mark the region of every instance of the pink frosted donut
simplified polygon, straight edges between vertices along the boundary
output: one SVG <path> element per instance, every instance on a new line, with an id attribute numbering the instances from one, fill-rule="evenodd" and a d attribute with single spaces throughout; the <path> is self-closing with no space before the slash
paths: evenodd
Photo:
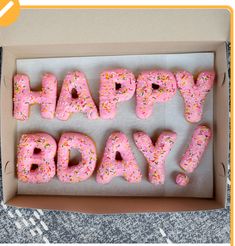
<path id="1" fill-rule="evenodd" d="M 194 80 L 193 75 L 190 73 L 186 71 L 181 71 L 176 73 L 177 86 L 184 100 L 185 106 L 185 116 L 186 120 L 192 123 L 195 123 L 200 121 L 202 117 L 203 109 L 203 105 L 206 97 L 209 92 L 213 86 L 215 75 L 216 74 L 212 71 L 205 71 L 200 73 L 195 84 Z"/>
<path id="2" fill-rule="evenodd" d="M 176 179 L 176 184 L 178 184 L 180 186 L 186 186 L 189 182 L 189 178 L 186 174 L 182 173 L 178 173 L 180 174 L 177 174 Z"/>
<path id="3" fill-rule="evenodd" d="M 141 172 L 138 166 L 129 144 L 128 139 L 124 133 L 120 132 L 113 132 L 109 137 L 107 141 L 102 161 L 100 166 L 98 170 L 96 179 L 98 183 L 105 184 L 110 182 L 114 177 L 118 176 L 122 176 L 129 182 L 133 183 L 140 182 L 142 177 Z"/>
<path id="4" fill-rule="evenodd" d="M 194 170 L 199 164 L 203 154 L 211 138 L 212 134 L 211 130 L 207 127 L 202 125 L 199 125 L 195 130 L 193 134 L 191 142 L 188 147 L 181 160 L 180 163 L 181 168 L 191 174 Z"/>
<path id="5" fill-rule="evenodd" d="M 54 139 L 50 135 L 43 133 L 36 133 L 34 134 L 23 134 L 20 139 L 17 152 L 17 169 L 18 179 L 23 182 L 30 183 L 43 183 L 48 182 L 54 177 L 55 173 L 55 163 L 54 159 L 56 152 L 57 145 Z"/>
<path id="6" fill-rule="evenodd" d="M 57 105 L 56 110 L 56 117 L 61 120 L 67 120 L 69 117 L 71 113 L 82 112 L 87 114 L 88 119 L 97 119 L 98 117 L 98 112 L 95 104 L 90 93 L 88 85 L 85 76 L 82 72 L 76 71 L 72 72 L 69 72 L 64 79 L 61 91 Z"/>
<path id="7" fill-rule="evenodd" d="M 30 105 L 36 103 L 41 104 L 41 115 L 43 118 L 50 119 L 54 118 L 55 109 L 56 105 L 57 83 L 56 77 L 52 74 L 47 74 L 43 75 L 42 82 L 42 91 L 35 92 L 30 90 L 30 83 L 29 79 L 27 75 L 18 74 L 14 76 L 14 96 L 13 100 L 14 104 L 14 118 L 18 120 L 24 120 L 28 119 L 29 115 L 29 109 Z"/>
<path id="8" fill-rule="evenodd" d="M 63 182 L 70 183 L 74 183 L 86 180 L 91 176 L 95 168 L 96 163 L 97 159 L 96 152 L 96 148 L 94 143 L 92 139 L 85 135 L 80 133 L 63 133 L 59 141 L 58 148 L 57 171 L 58 178 Z M 69 167 L 70 152 L 71 148 L 78 149 L 82 156 L 82 160 L 77 165 Z"/>
<path id="9" fill-rule="evenodd" d="M 176 140 L 177 135 L 173 132 L 167 131 L 163 131 L 160 135 L 158 139 L 155 144 L 154 146 L 150 138 L 146 133 L 142 132 L 138 132 L 134 133 L 134 139 L 136 144 L 138 148 L 143 154 L 147 160 L 149 167 L 149 171 L 148 175 L 149 177 L 149 181 L 153 184 L 164 184 L 165 178 L 165 163 L 167 156 Z"/>
<path id="10" fill-rule="evenodd" d="M 155 70 L 151 71 L 145 71 L 141 73 L 138 77 L 137 81 L 136 98 L 136 113 L 139 118 L 144 119 L 148 118 L 152 114 L 153 108 L 154 103 L 162 103 L 167 101 L 171 99 L 176 93 L 176 87 L 177 89 L 175 78 L 171 72 L 162 70 Z"/>
<path id="11" fill-rule="evenodd" d="M 99 105 L 100 111 L 100 117 L 103 119 L 112 119 L 115 117 L 116 111 L 116 106 L 118 102 L 126 101 L 130 99 L 134 95 L 136 86 L 136 83 L 134 75 L 129 71 L 125 69 L 117 69 L 115 70 L 103 71 L 105 72 L 101 73 L 100 80 L 100 86 L 99 95 L 100 101 Z"/>

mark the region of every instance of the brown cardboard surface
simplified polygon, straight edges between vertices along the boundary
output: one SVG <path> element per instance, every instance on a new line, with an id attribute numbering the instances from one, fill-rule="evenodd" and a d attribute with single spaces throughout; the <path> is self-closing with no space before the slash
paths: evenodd
<path id="1" fill-rule="evenodd" d="M 45 45 L 41 46 L 39 45 L 17 46 L 11 46 L 10 48 L 11 54 L 12 52 L 17 59 L 29 58 L 66 57 L 82 56 L 109 55 L 119 55 L 152 54 L 153 52 L 156 54 L 161 54 L 195 52 L 208 52 L 212 51 L 214 52 L 221 43 L 217 41 L 209 42 L 197 42 L 196 47 L 194 42 L 173 42 L 167 41 L 169 42 L 143 42 L 121 43 L 84 43 L 73 45 L 66 44 L 62 45 Z"/>
<path id="2" fill-rule="evenodd" d="M 95 213 L 153 212 L 158 211 L 185 211 L 223 208 L 225 204 L 226 192 L 226 175 L 228 156 L 228 139 L 229 126 L 228 109 L 229 105 L 228 96 L 228 86 L 227 65 L 224 41 L 228 40 L 229 32 L 229 11 L 217 9 L 211 10 L 163 10 L 159 9 L 149 10 L 140 10 L 131 11 L 126 10 L 24 10 L 18 22 L 6 29 L 0 29 L 0 44 L 4 46 L 3 51 L 3 60 L 1 84 L 1 132 L 3 187 L 4 201 L 13 206 L 42 208 Z M 21 196 L 17 195 L 17 182 L 15 174 L 15 140 L 16 122 L 12 116 L 12 77 L 16 69 L 15 62 L 17 58 L 54 57 L 67 56 L 97 55 L 140 54 L 164 53 L 200 52 L 211 51 L 215 52 L 215 63 L 217 75 L 217 81 L 214 92 L 214 130 L 215 137 L 214 146 L 214 180 L 215 190 L 213 199 L 169 198 L 89 197 Z"/>
<path id="3" fill-rule="evenodd" d="M 209 210 L 221 208 L 221 204 L 212 199 L 205 199 L 183 198 L 151 198 L 123 197 L 82 197 L 38 196 L 32 196 L 18 195 L 11 200 L 6 204 L 18 207 L 38 208 L 45 209 L 60 210 L 73 211 L 77 211 L 85 213 L 107 214 L 114 213 L 130 213 L 153 212 L 169 212 L 184 211 L 205 210 Z"/>
<path id="4" fill-rule="evenodd" d="M 113 43 L 140 42 L 169 41 L 173 42 L 180 41 L 192 42 L 199 41 L 226 41 L 229 37 L 229 20 L 230 14 L 228 9 L 159 9 L 155 9 L 48 9 L 44 9 L 22 10 L 19 18 L 16 23 L 7 28 L 0 28 L 0 43 L 2 46 L 25 45 L 43 45 L 91 43 Z"/>
<path id="5" fill-rule="evenodd" d="M 15 148 L 16 143 L 15 140 L 16 136 L 15 134 L 16 122 L 12 116 L 12 85 L 11 80 L 12 82 L 12 77 L 15 73 L 15 60 L 14 56 L 6 49 L 4 49 L 2 59 L 4 61 L 2 66 L 1 89 L 1 155 L 3 183 L 3 197 L 4 201 L 9 199 L 17 193 L 17 181 L 15 173 L 15 165 L 16 161 Z"/>
<path id="6" fill-rule="evenodd" d="M 215 194 L 217 201 L 218 201 L 225 206 L 227 186 L 226 183 L 227 170 L 227 166 L 229 155 L 228 149 L 229 137 L 229 110 L 223 110 L 229 107 L 229 79 L 227 66 L 226 61 L 226 48 L 224 44 L 218 46 L 216 53 L 215 66 L 217 73 L 217 82 L 214 88 L 214 98 L 217 98 L 214 102 L 215 109 L 214 112 L 214 134 L 215 138 L 214 143 L 214 154 L 215 176 Z"/>

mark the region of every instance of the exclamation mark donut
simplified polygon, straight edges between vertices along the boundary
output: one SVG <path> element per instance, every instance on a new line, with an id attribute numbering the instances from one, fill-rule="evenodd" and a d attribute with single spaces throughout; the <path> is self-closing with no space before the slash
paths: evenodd
<path id="1" fill-rule="evenodd" d="M 188 173 L 193 173 L 194 171 L 198 166 L 211 138 L 212 134 L 211 130 L 208 127 L 201 125 L 195 129 L 190 143 L 188 147 L 183 155 L 181 160 L 180 163 L 180 167 L 185 171 Z M 176 177 L 176 183 L 181 186 L 186 186 L 189 182 L 189 178 L 186 174 L 182 173 L 179 173 Z"/>

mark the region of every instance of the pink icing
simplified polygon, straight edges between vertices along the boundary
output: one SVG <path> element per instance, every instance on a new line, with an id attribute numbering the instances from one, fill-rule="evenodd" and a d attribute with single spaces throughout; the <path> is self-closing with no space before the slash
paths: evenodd
<path id="1" fill-rule="evenodd" d="M 43 133 L 36 133 L 34 134 L 23 134 L 20 139 L 17 152 L 18 152 L 17 157 L 17 167 L 18 179 L 23 182 L 32 183 L 43 183 L 48 182 L 54 177 L 55 173 L 55 163 L 54 159 L 56 152 L 57 145 L 54 139 L 50 135 Z M 34 163 L 36 168 L 32 169 Z M 39 153 L 35 153 L 35 150 L 38 150 Z"/>
<path id="2" fill-rule="evenodd" d="M 177 174 L 176 179 L 176 184 L 178 184 L 180 186 L 186 186 L 189 182 L 189 178 L 186 174 L 182 173 L 178 173 L 180 174 Z"/>
<path id="3" fill-rule="evenodd" d="M 181 71 L 176 73 L 177 86 L 181 94 L 184 99 L 185 107 L 185 117 L 189 122 L 194 123 L 198 122 L 201 120 L 203 111 L 203 104 L 207 95 L 213 86 L 215 75 L 216 74 L 212 71 L 205 71 L 200 73 L 198 77 L 196 82 L 194 82 L 194 79 L 192 74 L 186 71 Z"/>
<path id="4" fill-rule="evenodd" d="M 94 143 L 91 138 L 83 134 L 79 133 L 63 133 L 59 141 L 58 148 L 57 173 L 58 177 L 62 182 L 73 183 L 83 181 L 89 178 L 92 174 L 95 168 L 97 158 L 96 153 L 96 148 Z M 70 150 L 73 148 L 79 150 L 82 156 L 82 160 L 77 165 L 69 167 L 69 162 Z"/>
<path id="5" fill-rule="evenodd" d="M 144 119 L 148 118 L 152 114 L 153 108 L 154 103 L 160 103 L 165 102 L 171 99 L 176 93 L 176 83 L 174 75 L 171 72 L 162 70 L 154 70 L 152 71 L 147 71 L 143 72 L 139 75 L 137 80 L 136 99 L 136 113 L 139 118 Z"/>
<path id="6" fill-rule="evenodd" d="M 124 133 L 120 132 L 113 132 L 109 137 L 107 141 L 102 161 L 100 166 L 98 170 L 96 179 L 98 183 L 105 184 L 110 182 L 114 177 L 118 176 L 122 176 L 129 182 L 133 183 L 140 182 L 142 177 L 141 172 L 138 166 L 129 144 L 128 139 Z M 116 158 L 118 152 L 121 158 Z"/>
<path id="7" fill-rule="evenodd" d="M 176 133 L 168 131 L 163 131 L 160 135 L 154 146 L 150 138 L 146 133 L 142 132 L 138 132 L 134 133 L 134 139 L 136 144 L 138 148 L 143 154 L 147 160 L 149 167 L 149 181 L 153 184 L 164 184 L 165 178 L 165 163 L 167 156 L 176 140 Z"/>
<path id="8" fill-rule="evenodd" d="M 126 101 L 130 99 L 134 95 L 136 86 L 134 74 L 125 69 L 117 69 L 115 70 L 104 71 L 101 75 L 100 78 L 100 91 L 99 89 L 100 102 L 99 106 L 101 118 L 106 119 L 112 119 L 115 117 L 116 111 L 116 106 L 118 102 Z"/>
<path id="9" fill-rule="evenodd" d="M 193 134 L 191 142 L 188 147 L 181 160 L 180 163 L 181 168 L 189 173 L 192 173 L 197 166 L 198 166 L 204 152 L 211 138 L 212 134 L 211 130 L 208 127 L 200 125 L 195 130 Z"/>
<path id="10" fill-rule="evenodd" d="M 77 71 L 73 72 L 69 72 L 64 79 L 61 91 L 56 109 L 56 117 L 61 120 L 67 120 L 69 117 L 71 113 L 79 112 L 83 112 L 86 113 L 88 118 L 91 119 L 97 119 L 98 117 L 98 112 L 95 104 L 91 96 L 85 75 L 81 72 Z M 75 95 L 73 95 L 73 90 L 75 93 Z"/>
<path id="11" fill-rule="evenodd" d="M 14 106 L 14 118 L 18 120 L 24 120 L 28 119 L 29 115 L 29 109 L 30 105 L 36 103 L 41 104 L 41 115 L 43 118 L 52 119 L 54 116 L 56 104 L 57 85 L 57 81 L 55 76 L 51 74 L 45 74 L 42 79 L 42 91 L 35 92 L 30 90 L 30 83 L 29 79 L 27 75 L 17 74 L 14 78 L 14 100 L 13 98 Z"/>

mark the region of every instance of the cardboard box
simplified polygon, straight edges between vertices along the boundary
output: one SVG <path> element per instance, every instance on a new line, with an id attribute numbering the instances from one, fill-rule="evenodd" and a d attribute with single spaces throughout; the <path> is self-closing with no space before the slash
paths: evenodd
<path id="1" fill-rule="evenodd" d="M 1 142 L 3 189 L 3 198 L 5 203 L 12 206 L 85 212 L 90 213 L 110 213 L 180 211 L 202 210 L 224 208 L 226 204 L 226 191 L 227 169 L 229 150 L 229 82 L 225 42 L 229 39 L 231 14 L 229 9 L 155 9 L 77 9 L 23 10 L 18 21 L 10 27 L 0 29 L 0 43 L 3 48 L 1 87 Z M 57 57 L 133 54 L 172 53 L 186 53 L 189 52 L 215 52 L 215 66 L 217 77 L 214 89 L 214 193 L 213 199 L 201 198 L 172 198 L 150 197 L 86 197 L 17 195 L 16 164 L 16 128 L 17 122 L 12 116 L 12 78 L 16 71 L 16 59 L 21 58 Z"/>

